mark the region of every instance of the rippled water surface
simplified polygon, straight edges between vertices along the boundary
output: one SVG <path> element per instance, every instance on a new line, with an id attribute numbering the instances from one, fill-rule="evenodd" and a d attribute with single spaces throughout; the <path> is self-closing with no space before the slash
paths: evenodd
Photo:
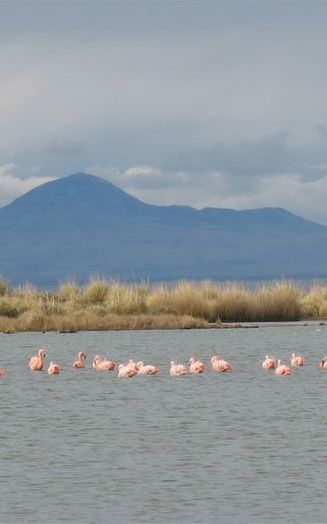
<path id="1" fill-rule="evenodd" d="M 67 334 L 52 333 L 0 335 L 0 366 L 7 368 L 8 376 L 0 380 L 0 522 L 163 523 L 169 522 L 192 523 L 323 523 L 327 521 L 326 484 L 326 401 L 327 373 L 318 369 L 319 358 L 327 352 L 327 326 L 308 325 L 292 327 L 282 326 L 251 329 L 170 331 L 103 332 Z M 118 381 L 114 373 L 96 373 L 89 367 L 96 352 L 122 362 L 131 357 L 159 365 L 161 374 Z M 235 370 L 229 375 L 215 374 L 209 370 L 203 376 L 169 377 L 169 361 L 186 362 L 191 354 L 207 361 L 216 353 L 231 361 Z M 308 366 L 298 370 L 290 377 L 279 377 L 261 369 L 261 360 L 268 352 L 287 360 L 292 351 L 304 354 Z M 56 376 L 30 372 L 27 367 L 27 359 L 40 347 L 45 347 L 47 360 L 56 359 L 63 367 L 62 375 Z M 80 349 L 88 353 L 87 370 L 75 371 L 71 365 Z"/>

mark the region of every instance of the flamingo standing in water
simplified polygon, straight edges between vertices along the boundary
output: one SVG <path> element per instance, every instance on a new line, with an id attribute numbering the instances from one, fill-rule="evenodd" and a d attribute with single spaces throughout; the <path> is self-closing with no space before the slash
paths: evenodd
<path id="1" fill-rule="evenodd" d="M 292 353 L 291 364 L 291 365 L 295 367 L 298 366 L 303 367 L 304 365 L 304 359 L 303 357 L 299 355 L 295 355 L 295 353 Z"/>
<path id="2" fill-rule="evenodd" d="M 29 361 L 29 366 L 32 371 L 42 371 L 44 366 L 46 353 L 45 352 L 42 348 L 38 351 L 38 355 L 36 356 L 31 357 Z"/>
<path id="3" fill-rule="evenodd" d="M 55 362 L 51 361 L 47 371 L 49 375 L 55 375 L 59 374 L 61 370 L 60 369 L 59 365 Z"/>
<path id="4" fill-rule="evenodd" d="M 107 360 L 102 357 L 98 355 L 96 355 L 93 360 L 93 369 L 96 371 L 110 371 L 116 369 L 117 365 L 114 361 Z"/>
<path id="5" fill-rule="evenodd" d="M 132 359 L 129 359 L 128 361 L 124 366 L 138 373 L 139 368 L 138 365 L 141 364 L 136 362 Z"/>
<path id="6" fill-rule="evenodd" d="M 5 370 L 1 368 L 0 369 L 0 377 L 5 377 L 7 374 Z"/>
<path id="7" fill-rule="evenodd" d="M 171 361 L 170 374 L 172 376 L 182 376 L 188 374 L 188 370 L 184 365 L 180 364 L 175 364 L 175 362 L 173 361 Z"/>
<path id="8" fill-rule="evenodd" d="M 137 373 L 140 375 L 154 375 L 158 373 L 159 371 L 159 370 L 156 366 L 148 364 L 149 365 L 146 365 L 141 361 L 137 363 L 137 369 L 138 369 Z"/>
<path id="9" fill-rule="evenodd" d="M 281 361 L 279 358 L 277 367 L 275 371 L 275 374 L 280 375 L 291 375 L 293 371 L 292 369 L 284 364 L 283 365 Z"/>
<path id="10" fill-rule="evenodd" d="M 120 364 L 118 368 L 118 378 L 130 378 L 137 374 L 138 372 L 136 369 L 130 366 L 126 365 Z"/>
<path id="11" fill-rule="evenodd" d="M 211 362 L 213 370 L 217 372 L 228 372 L 232 371 L 232 367 L 230 363 L 226 361 L 221 359 L 217 356 L 213 356 L 211 359 Z"/>
<path id="12" fill-rule="evenodd" d="M 204 363 L 200 361 L 195 359 L 194 357 L 191 357 L 189 361 L 189 372 L 192 373 L 203 373 L 205 369 L 205 367 Z"/>
<path id="13" fill-rule="evenodd" d="M 86 354 L 83 352 L 79 352 L 78 355 L 78 359 L 74 362 L 73 366 L 76 370 L 77 369 L 85 368 L 85 364 Z"/>
<path id="14" fill-rule="evenodd" d="M 324 356 L 320 362 L 319 367 L 322 369 L 327 369 L 327 355 L 325 356 Z"/>
<path id="15" fill-rule="evenodd" d="M 277 366 L 277 362 L 274 357 L 267 355 L 266 355 L 265 359 L 262 364 L 262 368 L 265 369 L 275 369 Z"/>

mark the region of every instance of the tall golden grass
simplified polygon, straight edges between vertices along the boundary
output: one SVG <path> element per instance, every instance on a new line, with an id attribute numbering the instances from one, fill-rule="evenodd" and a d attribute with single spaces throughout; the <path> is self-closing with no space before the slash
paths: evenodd
<path id="1" fill-rule="evenodd" d="M 222 325 L 226 323 L 241 322 L 290 321 L 308 318 L 314 319 L 327 317 L 327 287 L 314 285 L 309 291 L 305 292 L 290 281 L 280 281 L 269 285 L 263 284 L 252 289 L 238 283 L 229 283 L 219 284 L 209 281 L 199 282 L 181 281 L 171 285 L 164 284 L 152 285 L 148 283 L 134 284 L 126 284 L 113 280 L 109 280 L 93 277 L 85 286 L 79 286 L 74 282 L 63 282 L 56 291 L 39 290 L 27 284 L 13 289 L 2 277 L 0 281 L 0 332 L 29 331 L 66 331 L 89 330 L 136 329 L 201 328 Z"/>

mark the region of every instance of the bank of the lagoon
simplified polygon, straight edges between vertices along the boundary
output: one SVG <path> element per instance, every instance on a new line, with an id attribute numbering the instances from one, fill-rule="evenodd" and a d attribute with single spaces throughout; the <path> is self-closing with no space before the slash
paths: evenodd
<path id="1" fill-rule="evenodd" d="M 257 329 L 234 330 L 81 332 L 70 335 L 55 333 L 20 333 L 0 336 L 1 364 L 9 374 L 1 380 L 0 521 L 8 524 L 20 522 L 41 524 L 47 522 L 140 524 L 165 523 L 301 524 L 326 522 L 326 468 L 325 464 L 327 372 L 319 369 L 319 361 L 326 352 L 327 326 L 284 324 Z M 95 373 L 90 363 L 97 352 L 120 363 L 132 358 L 153 363 L 161 369 L 157 376 L 137 376 L 129 380 L 119 380 L 115 372 Z M 280 377 L 261 368 L 263 357 L 272 352 L 277 357 L 289 362 L 292 351 L 305 357 L 305 366 L 288 377 Z M 203 376 L 169 377 L 169 360 L 186 363 L 192 354 L 209 365 Z M 47 362 L 57 360 L 63 372 L 57 376 L 31 372 L 26 363 L 38 347 L 45 347 Z M 214 373 L 210 368 L 210 357 L 217 353 L 231 362 L 234 371 L 229 374 Z M 87 352 L 86 370 L 75 370 L 72 366 L 78 351 Z"/>
<path id="2" fill-rule="evenodd" d="M 307 289 L 288 281 L 282 281 L 248 287 L 243 284 L 235 283 L 193 282 L 183 281 L 172 284 L 151 285 L 147 283 L 135 284 L 124 284 L 119 282 L 93 278 L 84 287 L 67 281 L 56 290 L 39 290 L 29 285 L 13 288 L 4 280 L 0 280 L 0 331 L 8 333 L 24 331 L 75 331 L 137 329 L 168 329 L 217 328 L 229 327 L 242 322 L 278 322 L 297 321 L 305 319 L 323 319 L 327 317 L 327 286 L 316 284 Z"/>

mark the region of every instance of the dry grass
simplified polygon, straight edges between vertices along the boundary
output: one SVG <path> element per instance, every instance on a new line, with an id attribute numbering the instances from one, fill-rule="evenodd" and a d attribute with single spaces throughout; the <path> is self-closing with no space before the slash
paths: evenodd
<path id="1" fill-rule="evenodd" d="M 81 287 L 73 282 L 62 283 L 56 292 L 41 291 L 27 284 L 16 288 L 11 288 L 4 279 L 0 279 L 0 332 L 27 331 L 70 331 L 87 330 L 199 328 L 226 322 L 275 321 L 289 321 L 304 318 L 318 318 L 327 317 L 327 287 L 313 286 L 306 294 L 291 282 L 283 281 L 250 289 L 243 285 L 235 283 L 218 284 L 208 281 L 198 283 L 182 281 L 171 286 L 163 285 L 152 286 L 147 283 L 137 284 L 127 284 L 93 277 L 85 286 Z"/>

